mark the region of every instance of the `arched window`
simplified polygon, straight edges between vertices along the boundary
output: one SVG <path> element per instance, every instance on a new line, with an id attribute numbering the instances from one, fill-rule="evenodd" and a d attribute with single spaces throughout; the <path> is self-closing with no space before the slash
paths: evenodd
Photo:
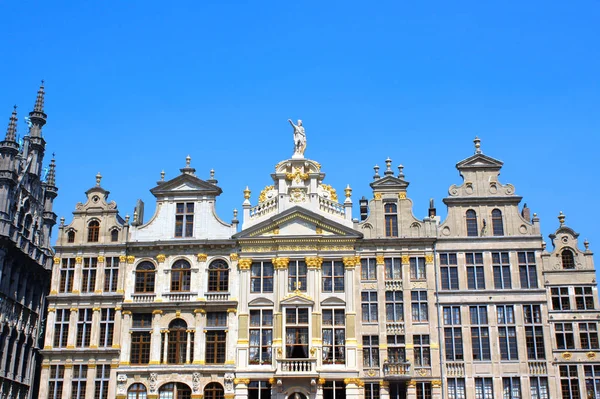
<path id="1" fill-rule="evenodd" d="M 208 291 L 228 292 L 228 285 L 229 271 L 228 266 L 226 262 L 221 260 L 217 260 L 212 262 L 209 266 L 208 281 Z"/>
<path id="2" fill-rule="evenodd" d="M 385 237 L 398 237 L 397 212 L 397 205 L 394 203 L 386 203 L 384 206 L 385 230 Z"/>
<path id="3" fill-rule="evenodd" d="M 172 266 L 171 277 L 171 291 L 190 291 L 191 277 L 191 267 L 189 263 L 185 260 L 179 260 Z"/>
<path id="4" fill-rule="evenodd" d="M 574 256 L 573 252 L 569 249 L 564 249 L 561 255 L 562 259 L 562 263 L 563 269 L 575 269 L 575 265 Z"/>
<path id="5" fill-rule="evenodd" d="M 99 238 L 99 233 L 100 225 L 98 221 L 91 221 L 88 225 L 88 242 L 98 242 Z"/>
<path id="6" fill-rule="evenodd" d="M 118 241 L 118 237 L 119 233 L 118 228 L 117 230 L 116 228 L 111 231 L 111 242 L 116 242 Z"/>
<path id="7" fill-rule="evenodd" d="M 139 383 L 138 383 L 131 385 L 128 391 L 127 398 L 128 399 L 147 399 L 147 392 L 146 388 L 143 384 Z"/>
<path id="8" fill-rule="evenodd" d="M 25 217 L 24 222 L 24 226 L 23 233 L 25 237 L 30 238 L 30 231 L 33 220 L 32 216 L 29 214 L 28 213 Z"/>
<path id="9" fill-rule="evenodd" d="M 167 363 L 172 364 L 186 364 L 187 332 L 187 323 L 182 319 L 174 319 L 169 325 L 168 336 L 168 340 Z"/>
<path id="10" fill-rule="evenodd" d="M 159 390 L 159 399 L 191 399 L 191 389 L 186 384 L 180 383 L 170 383 L 162 386 Z"/>
<path id="11" fill-rule="evenodd" d="M 496 236 L 503 236 L 504 234 L 503 223 L 502 213 L 499 209 L 496 209 L 492 210 L 492 225 L 493 235 Z"/>
<path id="12" fill-rule="evenodd" d="M 223 387 L 218 383 L 214 382 L 207 384 L 204 390 L 204 399 L 224 399 L 224 392 Z"/>
<path id="13" fill-rule="evenodd" d="M 470 209 L 466 211 L 466 218 L 467 236 L 478 236 L 477 216 L 475 211 Z"/>
<path id="14" fill-rule="evenodd" d="M 139 264 L 136 269 L 135 278 L 135 293 L 153 293 L 155 285 L 155 269 L 154 265 L 150 262 L 146 261 Z"/>
<path id="15" fill-rule="evenodd" d="M 67 233 L 68 244 L 69 243 L 74 243 L 75 241 L 75 231 L 71 230 Z"/>

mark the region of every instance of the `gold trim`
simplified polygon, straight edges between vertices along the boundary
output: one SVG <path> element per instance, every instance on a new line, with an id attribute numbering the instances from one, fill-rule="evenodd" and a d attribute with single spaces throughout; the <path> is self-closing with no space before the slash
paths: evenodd
<path id="1" fill-rule="evenodd" d="M 236 253 L 231 253 L 229 256 L 231 261 L 235 261 L 239 260 L 239 255 Z"/>
<path id="2" fill-rule="evenodd" d="M 401 200 L 405 200 L 407 198 L 406 193 L 407 192 L 399 192 L 398 194 L 398 198 Z"/>
<path id="3" fill-rule="evenodd" d="M 160 263 L 163 263 L 166 259 L 166 255 L 164 254 L 159 254 L 156 256 L 156 260 Z"/>
<path id="4" fill-rule="evenodd" d="M 57 265 L 61 263 L 61 258 L 57 257 L 54 257 L 54 264 Z"/>
<path id="5" fill-rule="evenodd" d="M 237 313 L 237 309 L 235 308 L 228 308 L 227 311 L 227 313 L 235 313 L 233 314 Z"/>
<path id="6" fill-rule="evenodd" d="M 105 257 L 100 255 L 97 258 L 97 262 L 100 263 L 104 263 L 105 261 Z"/>
<path id="7" fill-rule="evenodd" d="M 120 255 L 119 257 L 119 261 L 122 262 L 126 262 L 127 258 L 125 255 Z"/>
<path id="8" fill-rule="evenodd" d="M 77 264 L 81 264 L 83 259 L 81 256 L 79 256 L 75 258 L 75 263 Z"/>
<path id="9" fill-rule="evenodd" d="M 133 264 L 135 261 L 135 257 L 133 256 L 127 256 L 127 263 L 129 264 Z"/>
<path id="10" fill-rule="evenodd" d="M 152 314 L 154 315 L 158 314 L 162 315 L 163 314 L 163 310 L 157 309 L 158 310 L 153 310 Z"/>
<path id="11" fill-rule="evenodd" d="M 374 193 L 374 199 L 379 201 L 380 200 L 382 199 L 382 193 L 381 193 L 377 192 L 379 193 Z"/>
<path id="12" fill-rule="evenodd" d="M 433 264 L 434 260 L 434 258 L 433 254 L 426 254 L 425 257 L 425 263 L 428 264 Z"/>
<path id="13" fill-rule="evenodd" d="M 307 265 L 308 269 L 317 269 L 321 268 L 323 262 L 323 258 L 321 257 L 305 257 L 305 261 Z"/>
<path id="14" fill-rule="evenodd" d="M 287 269 L 289 262 L 289 258 L 285 257 L 279 257 L 277 258 L 273 258 L 272 261 L 276 270 L 278 270 Z"/>
<path id="15" fill-rule="evenodd" d="M 197 261 L 200 262 L 205 262 L 207 259 L 208 255 L 203 253 L 199 253 L 195 256 L 197 256 Z"/>
<path id="16" fill-rule="evenodd" d="M 249 270 L 251 266 L 252 262 L 252 259 L 250 258 L 243 258 L 238 260 L 238 268 L 241 270 Z"/>

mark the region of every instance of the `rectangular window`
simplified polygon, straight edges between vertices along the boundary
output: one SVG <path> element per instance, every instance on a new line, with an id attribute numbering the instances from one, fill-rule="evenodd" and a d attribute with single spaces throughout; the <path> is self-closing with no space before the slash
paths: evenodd
<path id="1" fill-rule="evenodd" d="M 135 328 L 144 328 L 151 329 L 152 327 L 152 314 L 148 313 L 139 313 L 137 314 L 133 314 L 133 316 L 132 321 L 133 319 L 132 327 Z"/>
<path id="2" fill-rule="evenodd" d="M 206 364 L 224 364 L 226 355 L 226 332 L 223 330 L 208 330 L 206 333 L 206 349 L 205 353 L 206 359 Z"/>
<path id="3" fill-rule="evenodd" d="M 206 314 L 207 326 L 208 327 L 227 327 L 227 312 L 209 312 Z"/>
<path id="4" fill-rule="evenodd" d="M 99 347 L 112 347 L 114 330 L 114 321 L 115 313 L 114 309 L 106 308 L 101 309 L 100 332 L 100 338 Z"/>
<path id="5" fill-rule="evenodd" d="M 441 253 L 440 256 L 441 285 L 441 290 L 458 290 L 459 288 L 458 270 L 457 263 L 457 255 L 454 253 Z"/>
<path id="6" fill-rule="evenodd" d="M 579 399 L 580 397 L 579 382 L 577 370 L 577 365 L 566 365 L 564 366 L 559 366 L 561 387 L 562 397 L 564 399 Z"/>
<path id="7" fill-rule="evenodd" d="M 598 338 L 597 323 L 591 322 L 589 323 L 579 323 L 579 328 L 581 348 L 583 349 L 594 350 L 600 349 Z"/>
<path id="8" fill-rule="evenodd" d="M 307 288 L 307 267 L 305 261 L 297 260 L 291 260 L 288 265 L 288 291 L 295 291 L 297 290 L 306 292 Z"/>
<path id="9" fill-rule="evenodd" d="M 290 359 L 303 358 L 309 358 L 309 331 L 308 327 L 309 323 L 309 313 L 308 308 L 285 308 L 286 326 L 286 358 Z"/>
<path id="10" fill-rule="evenodd" d="M 323 399 L 346 399 L 346 393 L 345 384 L 341 381 L 337 381 L 326 381 L 323 387 Z"/>
<path id="11" fill-rule="evenodd" d="M 503 399 L 521 399 L 521 392 L 520 377 L 502 377 L 503 387 Z"/>
<path id="12" fill-rule="evenodd" d="M 549 395 L 548 382 L 547 377 L 530 377 L 530 383 L 531 399 L 549 399 Z"/>
<path id="13" fill-rule="evenodd" d="M 377 291 L 362 291 L 361 294 L 362 321 L 369 323 L 377 322 L 378 320 Z"/>
<path id="14" fill-rule="evenodd" d="M 92 324 L 92 309 L 79 309 L 78 317 L 77 332 L 77 340 L 76 347 L 89 347 L 90 343 Z"/>
<path id="15" fill-rule="evenodd" d="M 176 203 L 175 232 L 175 237 L 193 237 L 194 204 L 195 203 Z"/>
<path id="16" fill-rule="evenodd" d="M 97 365 L 96 370 L 95 386 L 95 390 L 94 399 L 108 399 L 108 392 L 110 377 L 111 365 Z"/>
<path id="17" fill-rule="evenodd" d="M 534 252 L 518 252 L 519 267 L 521 286 L 521 288 L 538 288 L 538 283 Z"/>
<path id="18" fill-rule="evenodd" d="M 85 257 L 83 260 L 82 278 L 81 291 L 83 293 L 90 293 L 95 291 L 96 276 L 97 270 L 97 257 Z"/>
<path id="19" fill-rule="evenodd" d="M 465 382 L 465 378 L 447 378 L 448 399 L 466 399 Z"/>
<path id="20" fill-rule="evenodd" d="M 426 272 L 425 257 L 412 257 L 409 259 L 410 265 L 411 280 L 422 280 L 426 279 Z"/>
<path id="21" fill-rule="evenodd" d="M 104 269 L 105 271 L 104 292 L 116 292 L 117 288 L 119 269 L 119 257 L 105 257 L 105 265 Z"/>
<path id="22" fill-rule="evenodd" d="M 471 335 L 472 343 L 473 360 L 490 360 L 491 358 L 490 352 L 489 331 L 487 312 L 487 306 L 470 306 Z"/>
<path id="23" fill-rule="evenodd" d="M 72 370 L 73 370 L 72 384 L 71 393 L 70 399 L 85 399 L 86 393 L 87 373 L 88 369 L 88 365 L 74 365 Z"/>
<path id="24" fill-rule="evenodd" d="M 467 278 L 467 283 L 468 289 L 482 290 L 485 289 L 485 282 L 483 262 L 483 253 L 466 253 L 465 256 L 466 260 Z"/>
<path id="25" fill-rule="evenodd" d="M 385 280 L 402 280 L 402 267 L 401 258 L 384 258 L 385 268 Z"/>
<path id="26" fill-rule="evenodd" d="M 494 280 L 494 289 L 512 289 L 510 269 L 509 254 L 508 252 L 492 252 L 492 260 Z"/>
<path id="27" fill-rule="evenodd" d="M 555 323 L 555 333 L 557 349 L 565 350 L 566 349 L 575 349 L 573 328 L 573 323 Z"/>
<path id="28" fill-rule="evenodd" d="M 595 309 L 594 302 L 594 297 L 592 287 L 575 287 L 574 289 L 575 293 L 575 297 L 576 305 L 577 310 L 590 310 Z"/>
<path id="29" fill-rule="evenodd" d="M 69 329 L 70 313 L 71 313 L 69 309 L 56 309 L 56 317 L 54 329 L 54 348 L 64 348 L 67 346 L 67 342 Z"/>
<path id="30" fill-rule="evenodd" d="M 365 258 L 361 259 L 361 280 L 376 280 L 376 259 L 372 258 Z"/>
<path id="31" fill-rule="evenodd" d="M 399 322 L 404 321 L 403 314 L 403 291 L 385 291 L 386 307 L 386 321 L 391 322 Z"/>
<path id="32" fill-rule="evenodd" d="M 419 399 L 430 399 L 432 398 L 431 387 L 431 383 L 427 382 L 417 382 L 416 387 L 416 398 Z"/>
<path id="33" fill-rule="evenodd" d="M 541 305 L 523 305 L 526 341 L 527 356 L 529 360 L 545 360 L 545 351 L 543 329 L 541 313 Z"/>
<path id="34" fill-rule="evenodd" d="M 255 310 L 250 310 L 249 364 L 271 364 L 272 360 L 272 347 L 273 325 L 273 314 L 272 310 L 260 309 Z"/>
<path id="35" fill-rule="evenodd" d="M 372 368 L 379 367 L 379 337 L 374 335 L 375 336 L 363 336 L 363 366 L 366 368 Z"/>
<path id="36" fill-rule="evenodd" d="M 494 399 L 493 390 L 493 382 L 492 378 L 475 378 L 475 399 Z"/>
<path id="37" fill-rule="evenodd" d="M 151 331 L 131 331 L 131 349 L 130 364 L 149 364 L 151 341 Z"/>
<path id="38" fill-rule="evenodd" d="M 345 364 L 345 313 L 343 309 L 322 309 L 322 327 L 323 353 L 323 364 Z"/>
<path id="39" fill-rule="evenodd" d="M 251 292 L 256 293 L 273 293 L 273 279 L 274 269 L 273 265 L 271 261 L 263 261 L 261 262 L 253 262 L 251 266 Z"/>
<path id="40" fill-rule="evenodd" d="M 427 295 L 427 291 L 412 291 L 411 296 L 412 318 L 413 322 L 428 322 L 428 312 Z"/>
<path id="41" fill-rule="evenodd" d="M 344 292 L 344 265 L 342 261 L 323 261 L 322 266 L 322 292 L 335 292 L 337 293 Z"/>
<path id="42" fill-rule="evenodd" d="M 430 340 L 429 335 L 413 335 L 414 352 L 414 356 L 415 366 L 420 367 L 428 367 L 431 365 L 430 358 Z"/>
<path id="43" fill-rule="evenodd" d="M 600 398 L 600 365 L 585 365 L 584 368 L 585 379 L 586 391 L 586 398 Z"/>
<path id="44" fill-rule="evenodd" d="M 73 281 L 75 269 L 75 258 L 63 258 L 60 271 L 60 281 L 59 292 L 73 292 Z"/>
<path id="45" fill-rule="evenodd" d="M 405 336 L 403 335 L 387 335 L 388 355 L 388 361 L 391 363 L 398 363 L 406 361 Z"/>
<path id="46" fill-rule="evenodd" d="M 61 399 L 62 397 L 63 386 L 64 378 L 64 365 L 51 365 L 49 375 L 48 399 Z"/>
<path id="47" fill-rule="evenodd" d="M 497 305 L 497 314 L 498 330 L 500 354 L 502 360 L 518 360 L 518 348 L 517 343 L 514 310 L 514 305 Z"/>
<path id="48" fill-rule="evenodd" d="M 267 381 L 251 381 L 248 386 L 248 399 L 271 399 L 271 384 Z"/>
<path id="49" fill-rule="evenodd" d="M 455 361 L 464 360 L 462 334 L 460 308 L 459 306 L 447 306 L 443 308 L 444 328 L 445 355 L 447 361 Z"/>
<path id="50" fill-rule="evenodd" d="M 551 287 L 552 310 L 570 310 L 570 304 L 569 291 L 568 287 Z"/>
<path id="51" fill-rule="evenodd" d="M 379 399 L 380 397 L 380 387 L 379 383 L 365 383 L 364 392 L 365 399 Z"/>

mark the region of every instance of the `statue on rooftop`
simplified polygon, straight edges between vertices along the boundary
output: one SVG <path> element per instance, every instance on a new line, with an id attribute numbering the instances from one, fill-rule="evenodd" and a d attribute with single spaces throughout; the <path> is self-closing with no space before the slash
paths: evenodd
<path id="1" fill-rule="evenodd" d="M 302 120 L 297 120 L 297 125 L 293 123 L 291 119 L 287 119 L 294 129 L 294 142 L 295 144 L 293 158 L 304 158 L 304 154 L 306 147 L 306 136 L 304 127 L 302 125 Z"/>

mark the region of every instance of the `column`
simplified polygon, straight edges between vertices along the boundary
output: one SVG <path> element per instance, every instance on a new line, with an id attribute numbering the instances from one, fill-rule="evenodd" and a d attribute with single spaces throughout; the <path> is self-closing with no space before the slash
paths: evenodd
<path id="1" fill-rule="evenodd" d="M 193 331 L 194 330 L 189 329 L 187 330 L 186 331 L 187 335 L 186 350 L 186 364 L 190 364 L 191 360 L 190 358 L 191 348 L 191 335 Z"/>
<path id="2" fill-rule="evenodd" d="M 70 308 L 69 330 L 67 342 L 67 349 L 74 349 L 76 344 L 77 331 L 78 315 L 78 308 Z"/>
<path id="3" fill-rule="evenodd" d="M 99 307 L 95 307 L 91 310 L 93 310 L 92 319 L 91 336 L 90 341 L 90 348 L 98 348 L 99 344 L 100 332 L 100 326 L 101 310 Z"/>
<path id="4" fill-rule="evenodd" d="M 345 276 L 346 326 L 346 364 L 349 369 L 353 369 L 357 367 L 358 359 L 358 349 L 356 321 L 357 314 L 355 300 L 355 288 L 354 279 L 355 267 L 360 264 L 360 257 L 356 256 L 352 257 L 347 257 L 343 258 L 345 270 Z"/>
<path id="5" fill-rule="evenodd" d="M 432 393 L 432 398 L 442 397 L 442 381 L 440 380 L 433 380 L 431 381 Z M 524 389 L 523 392 L 525 392 Z"/>
<path id="6" fill-rule="evenodd" d="M 96 364 L 94 363 L 90 363 L 92 364 L 88 364 L 87 378 L 86 385 L 86 392 L 85 399 L 94 399 L 95 393 L 95 388 L 96 368 Z"/>
<path id="7" fill-rule="evenodd" d="M 102 293 L 104 289 L 105 275 L 105 257 L 103 256 L 98 256 L 97 259 L 96 277 L 95 286 L 94 292 L 98 294 L 98 293 Z"/>
<path id="8" fill-rule="evenodd" d="M 250 383 L 250 379 L 244 379 L 236 378 L 237 379 L 234 379 L 235 399 L 247 399 L 248 397 L 248 384 Z"/>
<path id="9" fill-rule="evenodd" d="M 78 256 L 74 259 L 76 259 L 75 263 L 75 267 L 73 281 L 72 293 L 77 294 L 81 293 L 80 292 L 82 279 L 82 264 L 83 260 L 81 256 Z"/>
<path id="10" fill-rule="evenodd" d="M 69 363 L 64 365 L 63 391 L 63 399 L 71 399 L 72 384 L 73 368 L 73 363 Z"/>
<path id="11" fill-rule="evenodd" d="M 126 282 L 125 276 L 128 271 L 127 269 L 126 258 L 124 254 L 119 257 L 119 269 L 117 283 L 117 289 L 116 293 L 120 294 L 124 294 L 125 290 L 125 280 Z M 130 279 L 134 284 L 135 280 L 135 271 Z"/>
<path id="12" fill-rule="evenodd" d="M 407 383 L 407 388 L 406 393 L 407 398 L 410 397 L 415 398 L 416 396 L 416 380 L 412 379 Z M 469 392 L 468 388 L 467 391 L 468 392 Z"/>
<path id="13" fill-rule="evenodd" d="M 149 364 L 156 365 L 160 364 L 161 342 L 162 337 L 160 327 L 160 320 L 162 316 L 162 310 L 154 310 L 153 313 L 153 325 L 151 343 L 150 361 Z"/>
<path id="14" fill-rule="evenodd" d="M 202 342 L 205 341 L 200 339 L 203 329 L 203 316 L 207 312 L 203 309 L 194 309 L 195 317 L 195 329 L 196 333 L 194 343 L 194 357 L 193 364 L 205 364 Z"/>
<path id="15" fill-rule="evenodd" d="M 120 343 L 121 347 L 120 356 L 120 363 L 125 365 L 129 364 L 131 348 L 131 339 L 132 315 L 131 311 L 126 310 L 122 312 L 123 316 L 123 321 L 121 324 L 120 333 L 121 337 Z M 113 343 L 119 341 L 113 340 Z M 114 331 L 117 331 L 116 327 Z"/>
<path id="16" fill-rule="evenodd" d="M 388 399 L 390 398 L 390 394 L 389 385 L 388 381 L 382 380 L 380 382 L 380 399 Z M 431 396 L 437 398 L 437 396 L 433 395 Z"/>
<path id="17" fill-rule="evenodd" d="M 364 384 L 360 379 L 356 378 L 348 378 L 343 381 L 346 385 L 346 398 L 349 399 L 357 399 L 361 396 L 360 387 L 365 385 Z M 409 397 L 415 397 L 413 396 L 406 396 Z"/>
<path id="18" fill-rule="evenodd" d="M 236 318 L 237 308 L 227 308 L 228 319 L 228 323 L 226 333 L 226 360 L 225 364 L 235 364 L 235 357 L 234 350 L 236 343 L 237 331 L 237 322 Z"/>
<path id="19" fill-rule="evenodd" d="M 164 338 L 163 355 L 163 364 L 167 364 L 168 350 L 169 331 L 168 329 L 166 330 L 162 330 L 161 333 L 164 334 Z"/>
<path id="20" fill-rule="evenodd" d="M 121 348 L 121 340 L 122 318 L 122 307 L 118 306 L 114 308 L 115 313 L 114 320 L 114 332 L 113 337 L 112 348 L 119 349 Z"/>
<path id="21" fill-rule="evenodd" d="M 56 309 L 53 307 L 48 307 L 47 312 L 46 328 L 45 332 L 44 345 L 44 349 L 52 349 L 53 345 L 54 335 L 54 326 L 56 319 Z"/>
<path id="22" fill-rule="evenodd" d="M 47 398 L 48 396 L 49 380 L 50 368 L 49 364 L 42 364 L 41 369 L 39 389 L 38 396 L 39 394 L 39 398 Z"/>

